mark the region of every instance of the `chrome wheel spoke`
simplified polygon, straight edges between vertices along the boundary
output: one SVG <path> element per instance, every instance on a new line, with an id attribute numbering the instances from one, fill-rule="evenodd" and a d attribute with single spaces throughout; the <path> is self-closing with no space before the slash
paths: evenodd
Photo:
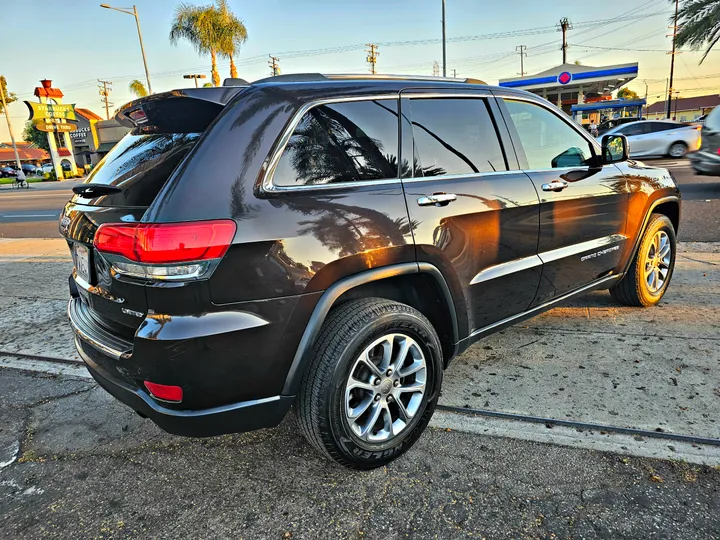
<path id="1" fill-rule="evenodd" d="M 355 407 L 348 407 L 348 416 L 351 420 L 359 417 L 367 411 L 367 410 L 374 401 L 372 394 L 368 394 L 364 400 L 360 404 Z"/>
<path id="2" fill-rule="evenodd" d="M 363 364 L 367 366 L 375 376 L 380 377 L 382 376 L 382 372 L 380 368 L 370 359 L 368 355 L 369 351 L 366 351 L 364 355 L 360 360 Z"/>
<path id="3" fill-rule="evenodd" d="M 357 388 L 369 391 L 374 393 L 375 388 L 372 383 L 360 381 L 356 379 L 351 377 L 346 388 L 348 390 L 356 389 Z"/>
<path id="4" fill-rule="evenodd" d="M 373 428 L 377 422 L 383 410 L 383 405 L 379 402 L 374 402 L 369 418 L 365 424 L 365 425 L 360 427 L 360 432 L 359 434 L 361 438 L 366 439 L 372 432 Z"/>
<path id="5" fill-rule="evenodd" d="M 391 365 L 394 371 L 398 371 L 405 361 L 409 352 L 411 345 L 411 340 L 407 339 L 403 339 L 396 357 L 393 361 Z"/>
<path id="6" fill-rule="evenodd" d="M 398 376 L 402 378 L 406 377 L 417 372 L 425 367 L 425 363 L 424 360 L 414 360 L 412 364 L 400 369 L 398 372 Z"/>
<path id="7" fill-rule="evenodd" d="M 396 391 L 399 393 L 404 393 L 413 392 L 411 393 L 420 392 L 424 392 L 425 386 L 425 382 L 417 382 L 399 386 Z"/>
<path id="8" fill-rule="evenodd" d="M 399 397 L 399 395 L 395 397 L 395 402 L 398 408 L 399 413 L 399 417 L 403 422 L 407 423 L 412 417 L 405 406 L 405 405 Z"/>

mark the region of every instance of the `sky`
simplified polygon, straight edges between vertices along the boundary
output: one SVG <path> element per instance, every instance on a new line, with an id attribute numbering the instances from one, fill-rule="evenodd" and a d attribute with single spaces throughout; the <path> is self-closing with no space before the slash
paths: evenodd
<path id="1" fill-rule="evenodd" d="M 638 61 L 639 77 L 627 86 L 644 97 L 647 88 L 649 102 L 663 100 L 669 71 L 671 38 L 667 37 L 672 5 L 662 0 L 627 0 L 623 2 L 598 2 L 517 0 L 502 2 L 483 0 L 446 0 L 447 62 L 448 75 L 478 78 L 493 84 L 502 78 L 519 76 L 520 60 L 515 47 L 526 44 L 525 72 L 531 75 L 561 64 L 561 35 L 554 27 L 563 16 L 569 18 L 575 28 L 568 33 L 568 59 L 593 67 Z M 379 43 L 378 72 L 432 75 L 434 60 L 442 65 L 441 24 L 441 0 L 229 0 L 230 7 L 245 23 L 249 36 L 235 60 L 241 77 L 251 81 L 269 75 L 268 54 L 279 56 L 281 73 L 309 72 L 368 73 L 364 43 Z M 20 2 L 3 2 L 3 37 L 5 54 L 0 57 L 0 73 L 7 78 L 9 91 L 16 93 L 20 100 L 8 107 L 16 138 L 20 139 L 28 111 L 21 100 L 36 100 L 32 90 L 46 77 L 65 93 L 64 102 L 87 108 L 104 116 L 96 80 L 111 80 L 113 109 L 134 98 L 127 88 L 132 79 L 144 80 L 144 70 L 133 16 L 99 7 L 100 0 L 24 0 Z M 210 58 L 200 56 L 187 44 L 170 45 L 168 35 L 177 0 L 136 0 L 153 89 L 155 93 L 189 86 L 182 74 L 198 73 L 210 76 Z M 675 86 L 682 98 L 720 92 L 720 46 L 699 66 L 701 53 L 686 51 L 676 57 Z M 228 60 L 219 60 L 220 78 L 229 77 Z M 0 142 L 9 140 L 5 118 L 0 121 Z M 199 5 L 211 0 L 189 0 Z M 28 31 L 28 18 L 35 22 Z M 423 43 L 401 44 L 420 39 Z"/>

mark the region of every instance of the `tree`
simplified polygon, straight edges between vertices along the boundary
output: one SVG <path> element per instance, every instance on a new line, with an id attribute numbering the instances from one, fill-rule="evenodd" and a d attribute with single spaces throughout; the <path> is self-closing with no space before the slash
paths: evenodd
<path id="1" fill-rule="evenodd" d="M 639 98 L 638 94 L 634 91 L 628 88 L 623 88 L 618 91 L 617 96 L 618 99 L 637 99 Z"/>
<path id="2" fill-rule="evenodd" d="M 238 51 L 240 47 L 247 39 L 247 31 L 242 21 L 234 15 L 227 4 L 227 0 L 216 0 L 214 8 L 216 10 L 219 21 L 221 32 L 221 40 L 219 52 L 230 60 L 230 75 L 233 79 L 238 77 L 237 71 L 233 57 Z"/>
<path id="3" fill-rule="evenodd" d="M 210 54 L 211 59 L 213 84 L 220 87 L 220 76 L 217 69 L 217 54 L 229 57 L 231 62 L 231 74 L 238 75 L 232 57 L 247 38 L 247 33 L 243 24 L 230 10 L 225 0 L 216 0 L 215 5 L 197 6 L 182 2 L 176 9 L 169 37 L 172 44 L 176 45 L 180 40 L 188 41 L 200 55 Z"/>
<path id="4" fill-rule="evenodd" d="M 142 82 L 136 79 L 129 83 L 128 90 L 138 98 L 147 96 L 148 92 L 146 88 Z"/>
<path id="5" fill-rule="evenodd" d="M 7 82 L 4 76 L 0 76 L 0 84 L 5 97 L 5 101 L 8 105 L 13 102 L 17 100 L 17 96 L 13 93 L 7 91 Z M 0 102 L 0 113 L 3 113 L 3 107 L 1 99 Z"/>
<path id="6" fill-rule="evenodd" d="M 681 7 L 678 13 L 678 20 L 677 24 L 679 28 L 676 39 L 676 47 L 688 46 L 694 50 L 706 49 L 699 63 L 704 61 L 710 51 L 720 40 L 720 0 L 681 0 Z M 671 23 L 675 24 L 672 18 Z"/>
<path id="7" fill-rule="evenodd" d="M 32 144 L 37 147 L 45 150 L 49 152 L 50 150 L 48 142 L 47 133 L 41 131 L 36 128 L 31 121 L 27 121 L 22 136 L 23 140 Z"/>
<path id="8" fill-rule="evenodd" d="M 204 89 L 206 87 L 212 87 L 214 86 L 213 83 L 207 82 L 208 83 L 204 83 L 203 85 Z"/>

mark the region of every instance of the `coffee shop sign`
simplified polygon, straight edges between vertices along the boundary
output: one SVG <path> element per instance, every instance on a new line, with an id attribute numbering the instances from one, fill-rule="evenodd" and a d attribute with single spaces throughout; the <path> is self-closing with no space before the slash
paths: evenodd
<path id="1" fill-rule="evenodd" d="M 90 127 L 78 127 L 76 131 L 70 133 L 70 137 L 74 140 L 78 140 L 82 139 L 84 140 L 90 132 L 91 131 Z"/>

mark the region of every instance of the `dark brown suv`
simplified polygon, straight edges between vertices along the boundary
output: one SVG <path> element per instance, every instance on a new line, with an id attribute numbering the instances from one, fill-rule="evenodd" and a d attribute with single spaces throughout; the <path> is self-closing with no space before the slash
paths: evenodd
<path id="1" fill-rule="evenodd" d="M 601 146 L 550 103 L 532 94 L 456 80 L 304 75 L 282 76 L 249 84 L 235 80 L 225 87 L 179 90 L 139 99 L 124 106 L 116 118 L 133 129 L 95 169 L 63 211 L 59 225 L 75 258 L 68 311 L 79 351 L 93 376 L 107 391 L 169 432 L 196 437 L 276 426 L 294 403 L 301 431 L 325 455 L 350 467 L 371 468 L 384 464 L 406 451 L 419 437 L 434 412 L 447 364 L 480 338 L 550 308 L 582 292 L 605 288 L 624 305 L 651 306 L 664 296 L 673 271 L 680 208 L 678 188 L 668 171 L 627 160 L 627 141 L 620 135 L 605 137 Z"/>

